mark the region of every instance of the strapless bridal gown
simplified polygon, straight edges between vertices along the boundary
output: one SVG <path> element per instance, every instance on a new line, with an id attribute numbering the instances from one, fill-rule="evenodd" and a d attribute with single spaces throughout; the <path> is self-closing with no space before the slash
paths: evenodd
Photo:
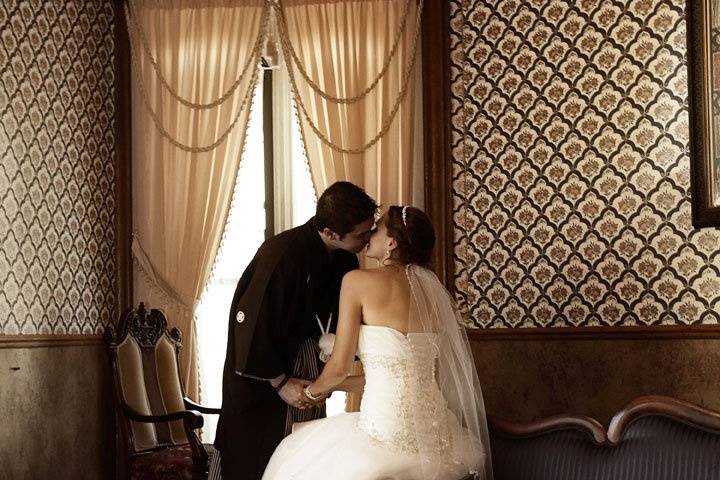
<path id="1" fill-rule="evenodd" d="M 431 333 L 404 334 L 389 327 L 362 325 L 359 336 L 358 353 L 364 367 L 366 382 L 360 412 L 343 414 L 295 425 L 294 432 L 283 440 L 274 453 L 264 474 L 263 480 L 413 480 L 424 479 L 416 425 L 423 423 L 423 430 L 438 436 L 437 448 L 429 459 L 427 450 L 422 450 L 424 459 L 441 466 L 433 480 L 457 480 L 466 475 L 470 465 L 481 465 L 482 450 L 478 441 L 459 425 L 457 419 L 448 409 L 435 380 L 435 367 L 436 353 Z"/>

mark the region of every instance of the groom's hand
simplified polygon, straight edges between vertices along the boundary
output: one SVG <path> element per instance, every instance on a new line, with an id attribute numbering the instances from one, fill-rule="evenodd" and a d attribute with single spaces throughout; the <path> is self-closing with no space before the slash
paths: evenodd
<path id="1" fill-rule="evenodd" d="M 283 400 L 290 406 L 301 409 L 305 409 L 313 405 L 313 403 L 309 401 L 303 392 L 304 388 L 312 382 L 296 378 L 291 378 L 286 383 L 279 391 L 278 393 Z"/>

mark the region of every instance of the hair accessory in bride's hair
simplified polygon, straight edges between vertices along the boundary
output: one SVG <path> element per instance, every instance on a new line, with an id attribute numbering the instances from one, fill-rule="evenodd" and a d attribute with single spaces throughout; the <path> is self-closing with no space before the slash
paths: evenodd
<path id="1" fill-rule="evenodd" d="M 407 211 L 408 207 L 407 206 L 403 206 L 402 209 L 402 218 L 404 226 L 407 228 Z"/>

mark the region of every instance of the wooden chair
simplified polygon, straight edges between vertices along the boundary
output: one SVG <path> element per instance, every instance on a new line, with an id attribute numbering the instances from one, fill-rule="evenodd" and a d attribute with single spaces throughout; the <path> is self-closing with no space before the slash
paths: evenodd
<path id="1" fill-rule="evenodd" d="M 122 436 L 127 454 L 127 477 L 133 480 L 186 479 L 207 479 L 209 461 L 216 450 L 210 445 L 203 445 L 195 431 L 204 425 L 201 413 L 219 414 L 220 409 L 204 407 L 193 402 L 185 395 L 179 372 L 179 353 L 181 346 L 181 333 L 176 327 L 168 331 L 166 318 L 161 311 L 154 309 L 148 311 L 141 302 L 137 310 L 127 312 L 121 319 L 116 329 L 111 325 L 104 331 L 112 368 Z"/>

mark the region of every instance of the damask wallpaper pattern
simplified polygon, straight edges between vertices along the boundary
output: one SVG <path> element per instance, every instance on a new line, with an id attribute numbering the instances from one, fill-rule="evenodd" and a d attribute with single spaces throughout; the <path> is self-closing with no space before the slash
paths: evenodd
<path id="1" fill-rule="evenodd" d="M 720 318 L 720 234 L 717 229 L 694 229 L 691 224 L 685 15 L 683 0 L 503 0 L 451 1 L 453 176 L 456 270 L 455 284 L 459 300 L 474 327 L 540 327 L 716 323 Z"/>
<path id="2" fill-rule="evenodd" d="M 113 3 L 101 0 L 41 1 L 2 0 L 0 8 L 0 335 L 100 333 L 103 325 L 115 317 L 116 294 L 114 174 L 114 56 Z"/>

